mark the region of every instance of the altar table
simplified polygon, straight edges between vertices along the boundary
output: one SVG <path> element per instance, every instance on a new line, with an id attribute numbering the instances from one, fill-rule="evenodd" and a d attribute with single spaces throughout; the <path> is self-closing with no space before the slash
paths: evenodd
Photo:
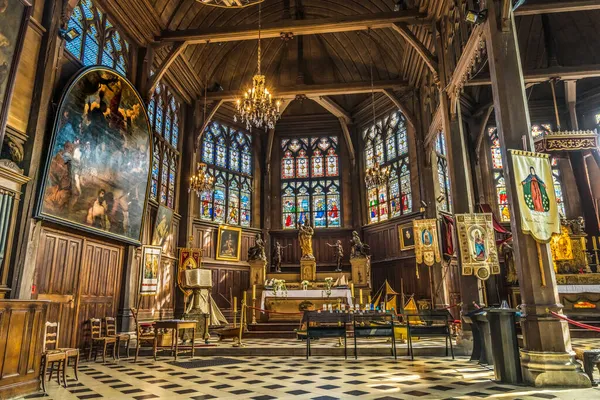
<path id="1" fill-rule="evenodd" d="M 329 297 L 324 289 L 290 290 L 286 292 L 278 291 L 275 295 L 272 290 L 266 289 L 262 291 L 261 306 L 260 304 L 261 309 L 265 309 L 265 302 L 266 298 L 291 299 L 319 299 L 328 301 L 334 303 L 339 298 L 345 298 L 347 305 L 352 305 L 353 301 L 350 288 L 344 289 L 332 289 Z"/>
<path id="2" fill-rule="evenodd" d="M 197 321 L 193 320 L 161 320 L 153 322 L 155 335 L 153 349 L 154 360 L 156 361 L 156 356 L 158 345 L 158 329 L 169 329 L 173 331 L 171 349 L 174 350 L 174 359 L 177 360 L 177 355 L 179 346 L 178 342 L 179 330 L 186 329 L 192 329 L 191 354 L 192 359 L 194 356 L 195 333 Z"/>
<path id="3" fill-rule="evenodd" d="M 295 322 L 300 319 L 301 307 L 301 303 L 308 302 L 312 303 L 312 308 L 317 309 L 321 309 L 324 304 L 337 304 L 338 301 L 349 306 L 353 304 L 353 301 L 350 289 L 332 289 L 329 297 L 324 289 L 290 290 L 283 292 L 279 291 L 275 294 L 270 289 L 265 289 L 262 293 L 260 301 L 260 309 L 269 311 L 266 318 L 270 321 L 280 321 Z"/>

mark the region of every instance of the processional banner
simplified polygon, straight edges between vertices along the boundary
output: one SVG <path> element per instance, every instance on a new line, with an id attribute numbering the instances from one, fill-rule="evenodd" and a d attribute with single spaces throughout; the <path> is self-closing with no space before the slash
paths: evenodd
<path id="1" fill-rule="evenodd" d="M 437 219 L 425 219 L 423 220 L 414 220 L 413 223 L 415 239 L 415 255 L 417 264 L 425 263 L 428 266 L 432 266 L 436 262 L 441 262 L 441 255 L 438 241 L 437 224 Z"/>
<path id="2" fill-rule="evenodd" d="M 560 234 L 560 221 L 554 188 L 553 178 L 548 154 L 535 153 L 516 150 L 510 150 L 513 168 L 512 177 L 516 183 L 516 196 L 518 200 L 521 217 L 521 228 L 523 233 L 531 235 L 537 242 L 548 243 L 554 233 Z"/>
<path id="3" fill-rule="evenodd" d="M 158 286 L 158 272 L 161 262 L 161 247 L 157 246 L 143 246 L 142 251 L 142 280 L 140 292 L 141 295 L 156 295 Z"/>
<path id="4" fill-rule="evenodd" d="M 500 269 L 495 240 L 495 234 L 493 224 L 493 215 L 490 213 L 481 213 L 479 214 L 457 214 L 456 219 L 460 250 L 460 256 L 463 275 L 473 275 L 482 280 L 487 280 L 491 274 L 500 274 Z"/>

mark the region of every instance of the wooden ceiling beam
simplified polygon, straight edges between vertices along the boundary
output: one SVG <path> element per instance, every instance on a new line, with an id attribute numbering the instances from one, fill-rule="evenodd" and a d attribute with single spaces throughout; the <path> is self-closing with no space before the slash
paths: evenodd
<path id="1" fill-rule="evenodd" d="M 338 118 L 345 121 L 346 124 L 352 124 L 352 118 L 348 112 L 332 100 L 326 96 L 313 96 L 315 97 L 308 97 L 320 105 L 333 115 Z"/>
<path id="2" fill-rule="evenodd" d="M 195 145 L 197 150 L 199 150 L 202 136 L 208 126 L 214 117 L 216 113 L 220 107 L 224 102 L 223 100 L 219 100 L 212 106 L 210 110 L 208 110 L 207 114 L 201 126 L 195 134 L 196 136 Z"/>
<path id="3" fill-rule="evenodd" d="M 274 23 L 266 24 L 262 27 L 261 38 L 278 38 L 283 33 L 292 33 L 296 36 L 366 30 L 371 29 L 391 28 L 395 23 L 420 24 L 429 23 L 425 15 L 413 10 L 354 15 L 319 19 L 297 20 L 285 20 Z M 163 31 L 161 36 L 156 37 L 156 42 L 180 42 L 185 41 L 191 44 L 254 40 L 258 39 L 258 30 L 255 24 L 170 31 Z"/>
<path id="4" fill-rule="evenodd" d="M 392 24 L 393 30 L 400 34 L 405 40 L 416 52 L 423 60 L 432 73 L 437 77 L 438 73 L 438 64 L 437 59 L 430 51 L 416 36 L 409 28 L 407 24 L 401 22 Z"/>
<path id="5" fill-rule="evenodd" d="M 148 78 L 148 82 L 146 87 L 146 91 L 147 98 L 150 98 L 155 88 L 158 83 L 163 77 L 169 68 L 173 63 L 183 52 L 187 46 L 187 42 L 182 42 L 174 44 L 168 55 L 167 55 L 158 69 L 154 75 Z"/>
<path id="6" fill-rule="evenodd" d="M 405 117 L 409 125 L 416 129 L 416 121 L 414 116 L 410 110 L 403 104 L 393 91 L 385 89 L 381 92 L 387 96 L 402 113 Z"/>
<path id="7" fill-rule="evenodd" d="M 553 67 L 542 69 L 532 70 L 524 72 L 524 79 L 525 83 L 541 83 L 555 78 L 563 80 L 575 80 L 589 78 L 595 78 L 600 77 L 600 64 L 595 64 L 593 65 L 586 65 L 567 67 Z M 488 76 L 472 79 L 465 83 L 465 86 L 470 86 L 491 85 L 491 78 Z"/>
<path id="8" fill-rule="evenodd" d="M 565 0 L 561 1 L 548 1 L 540 3 L 525 4 L 517 8 L 514 12 L 515 16 L 522 16 L 543 14 L 556 13 L 583 11 L 600 10 L 600 2 L 597 0 Z"/>
<path id="9" fill-rule="evenodd" d="M 291 87 L 274 88 L 273 92 L 273 97 L 280 99 L 292 99 L 299 95 L 304 95 L 310 98 L 321 96 L 328 96 L 352 94 L 371 93 L 371 82 L 350 82 L 348 83 L 325 84 L 315 85 L 298 85 Z M 407 82 L 403 80 L 385 80 L 383 81 L 374 81 L 373 86 L 375 91 L 381 91 L 385 89 L 394 90 L 404 89 L 409 86 Z M 241 91 L 222 91 L 220 92 L 208 93 L 207 97 L 209 101 L 214 100 L 234 101 L 240 97 Z"/>

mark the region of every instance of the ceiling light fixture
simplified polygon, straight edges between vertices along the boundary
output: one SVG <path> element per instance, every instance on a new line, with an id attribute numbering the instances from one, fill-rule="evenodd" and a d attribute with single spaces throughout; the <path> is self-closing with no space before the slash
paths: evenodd
<path id="1" fill-rule="evenodd" d="M 278 100 L 273 102 L 272 95 L 267 88 L 266 83 L 266 77 L 261 72 L 261 24 L 262 10 L 261 3 L 259 3 L 258 36 L 258 45 L 257 72 L 253 79 L 253 83 L 251 88 L 244 92 L 243 99 L 236 99 L 236 108 L 237 112 L 234 116 L 234 122 L 239 117 L 242 122 L 246 124 L 246 128 L 251 131 L 252 127 L 268 129 L 274 129 L 276 121 L 280 118 L 280 106 L 281 102 Z"/>

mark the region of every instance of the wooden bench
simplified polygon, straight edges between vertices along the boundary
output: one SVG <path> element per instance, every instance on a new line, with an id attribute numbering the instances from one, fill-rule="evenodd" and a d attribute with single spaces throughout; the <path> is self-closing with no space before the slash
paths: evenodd
<path id="1" fill-rule="evenodd" d="M 357 359 L 357 337 L 387 337 L 391 338 L 392 348 L 392 354 L 396 360 L 397 357 L 394 329 L 395 325 L 395 315 L 391 313 L 369 313 L 365 314 L 353 314 L 354 342 L 354 351 L 355 359 Z"/>
<path id="2" fill-rule="evenodd" d="M 306 358 L 308 359 L 311 354 L 311 339 L 326 338 L 344 338 L 344 356 L 347 360 L 347 328 L 346 324 L 350 322 L 350 318 L 351 314 L 347 313 L 333 312 L 328 312 L 306 311 L 303 317 L 302 323 L 306 323 Z"/>
<path id="3" fill-rule="evenodd" d="M 451 317 L 448 312 L 437 312 L 427 312 L 411 314 L 403 314 L 407 325 L 408 353 L 413 361 L 414 359 L 414 354 L 412 344 L 412 338 L 416 337 L 420 338 L 425 337 L 445 337 L 446 341 L 446 356 L 448 356 L 448 344 L 453 360 L 454 356 L 452 341 L 450 326 L 450 319 Z M 416 319 L 423 321 L 417 324 L 413 321 Z"/>

